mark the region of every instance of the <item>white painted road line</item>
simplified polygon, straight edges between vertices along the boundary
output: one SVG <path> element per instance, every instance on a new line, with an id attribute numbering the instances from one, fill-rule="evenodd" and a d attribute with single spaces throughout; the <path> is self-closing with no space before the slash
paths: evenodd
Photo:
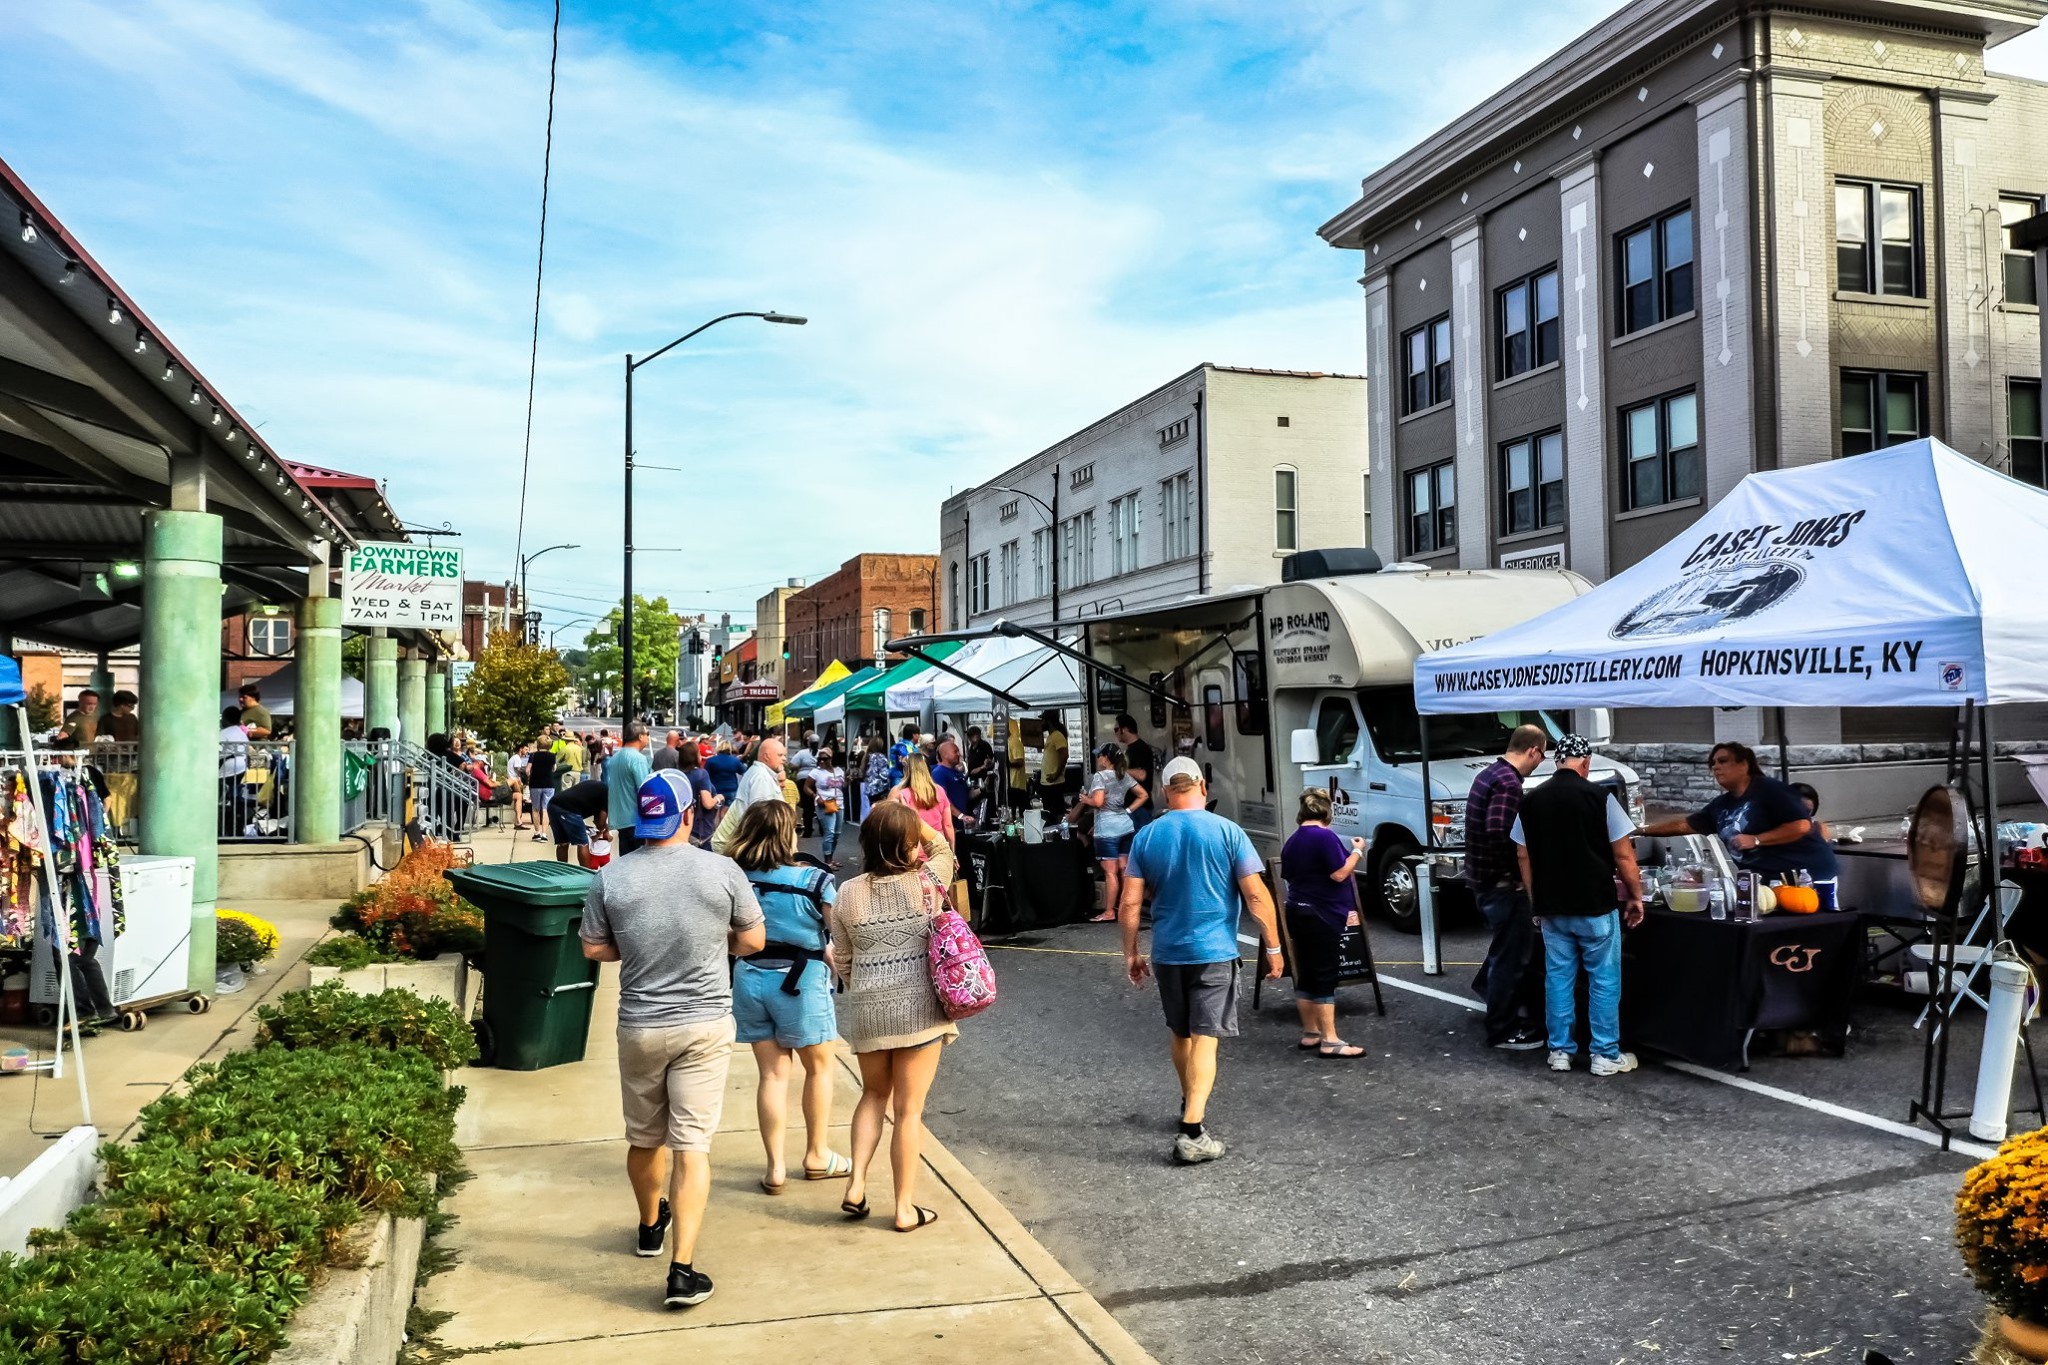
<path id="1" fill-rule="evenodd" d="M 1938 1133 L 1737 1076 L 1681 1061 L 1665 1061 L 1662 1066 L 1699 1078 L 1793 1105 L 1938 1148 L 1942 1142 Z M 1383 973 L 1379 979 L 1388 986 L 1478 1012 L 1485 1010 L 1482 1002 Z M 1994 1148 L 1963 1140 L 1951 1140 L 1949 1150 L 1981 1160 L 1994 1155 Z"/>

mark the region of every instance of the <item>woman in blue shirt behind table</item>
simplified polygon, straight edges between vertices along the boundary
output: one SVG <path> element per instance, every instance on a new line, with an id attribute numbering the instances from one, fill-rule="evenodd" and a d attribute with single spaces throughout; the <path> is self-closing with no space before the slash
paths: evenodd
<path id="1" fill-rule="evenodd" d="M 793 1052 L 805 1073 L 802 1105 L 807 1136 L 802 1171 L 806 1180 L 830 1180 L 851 1175 L 851 1161 L 827 1147 L 834 1079 L 833 1060 L 837 1032 L 824 917 L 837 892 L 826 871 L 797 863 L 796 811 L 782 800 L 751 804 L 743 814 L 727 854 L 744 870 L 763 911 L 768 942 L 760 951 L 735 963 L 732 991 L 737 1040 L 752 1046 L 758 1065 L 757 1116 L 768 1167 L 759 1184 L 767 1194 L 781 1194 L 787 1180 L 784 1141 L 787 1081 Z"/>
<path id="2" fill-rule="evenodd" d="M 1366 840 L 1353 837 L 1347 850 L 1344 840 L 1329 828 L 1334 806 L 1328 790 L 1310 787 L 1300 798 L 1297 829 L 1282 849 L 1281 865 L 1286 892 L 1285 917 L 1292 949 L 1296 996 L 1302 1027 L 1299 1049 L 1316 1051 L 1322 1058 L 1350 1060 L 1364 1056 L 1365 1049 L 1345 1042 L 1337 1033 L 1335 1003 L 1342 936 L 1346 927 L 1357 923 L 1355 892 L 1350 880 L 1366 851 Z"/>
<path id="3" fill-rule="evenodd" d="M 1758 873 L 1765 880 L 1788 880 L 1799 871 L 1806 871 L 1816 883 L 1834 883 L 1838 875 L 1838 860 L 1806 805 L 1790 786 L 1763 773 L 1753 751 L 1740 743 L 1724 742 L 1715 745 L 1709 755 L 1710 772 L 1724 793 L 1696 812 L 1647 826 L 1638 833 L 1665 837 L 1692 834 L 1719 834 L 1738 867 Z"/>

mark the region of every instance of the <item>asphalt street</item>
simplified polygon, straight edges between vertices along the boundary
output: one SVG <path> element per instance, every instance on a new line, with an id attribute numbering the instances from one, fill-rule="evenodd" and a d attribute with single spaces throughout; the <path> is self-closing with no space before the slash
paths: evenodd
<path id="1" fill-rule="evenodd" d="M 1167 1159 L 1179 1100 L 1155 996 L 1124 981 L 1114 926 L 1072 926 L 992 946 L 1002 996 L 994 1011 L 966 1025 L 940 1068 L 930 1125 L 1161 1362 L 1335 1360 L 1410 1365 L 1862 1361 L 1872 1348 L 1895 1361 L 1952 1362 L 1969 1350 L 1983 1309 L 1951 1243 L 1953 1192 L 1971 1159 L 1658 1066 L 1613 1079 L 1545 1071 L 1542 1053 L 1502 1054 L 1483 1048 L 1478 1016 L 1452 1004 L 1389 988 L 1385 1019 L 1373 1017 L 1369 988 L 1345 989 L 1341 1028 L 1371 1051 L 1365 1062 L 1328 1062 L 1294 1050 L 1297 1026 L 1286 982 L 1243 1018 L 1243 1037 L 1227 1043 L 1209 1125 L 1231 1148 L 1213 1165 L 1178 1169 Z M 1771 1084 L 1902 1120 L 1920 1057 L 1907 1007 L 1866 1004 L 1847 1058 L 1768 1059 L 1752 1075 Z M 1388 974 L 1420 981 L 1414 938 L 1374 925 L 1374 944 Z M 1446 938 L 1446 959 L 1475 962 L 1482 943 L 1469 929 Z M 1429 985 L 1463 995 L 1471 968 L 1454 966 Z"/>

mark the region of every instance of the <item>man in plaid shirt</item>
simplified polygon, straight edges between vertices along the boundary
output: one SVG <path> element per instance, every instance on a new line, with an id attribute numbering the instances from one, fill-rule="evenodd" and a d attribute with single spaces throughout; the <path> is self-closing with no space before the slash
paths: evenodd
<path id="1" fill-rule="evenodd" d="M 1545 1036 L 1519 1016 L 1534 958 L 1535 931 L 1530 904 L 1521 883 L 1512 831 L 1521 808 L 1524 779 L 1542 763 L 1548 739 L 1545 730 L 1533 725 L 1522 725 L 1511 734 L 1505 755 L 1480 772 L 1469 789 L 1465 820 L 1466 874 L 1482 913 L 1493 930 L 1493 938 L 1475 986 L 1486 997 L 1486 1033 L 1489 1046 L 1506 1050 L 1531 1051 L 1545 1047 Z"/>

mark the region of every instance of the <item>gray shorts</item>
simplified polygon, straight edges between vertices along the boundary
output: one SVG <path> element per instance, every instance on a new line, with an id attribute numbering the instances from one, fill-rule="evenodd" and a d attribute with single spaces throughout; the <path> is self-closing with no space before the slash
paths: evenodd
<path id="1" fill-rule="evenodd" d="M 1176 1037 L 1205 1036 L 1221 1038 L 1237 1036 L 1239 959 L 1192 965 L 1157 964 L 1153 969 L 1159 985 L 1160 999 L 1169 1029 Z"/>

